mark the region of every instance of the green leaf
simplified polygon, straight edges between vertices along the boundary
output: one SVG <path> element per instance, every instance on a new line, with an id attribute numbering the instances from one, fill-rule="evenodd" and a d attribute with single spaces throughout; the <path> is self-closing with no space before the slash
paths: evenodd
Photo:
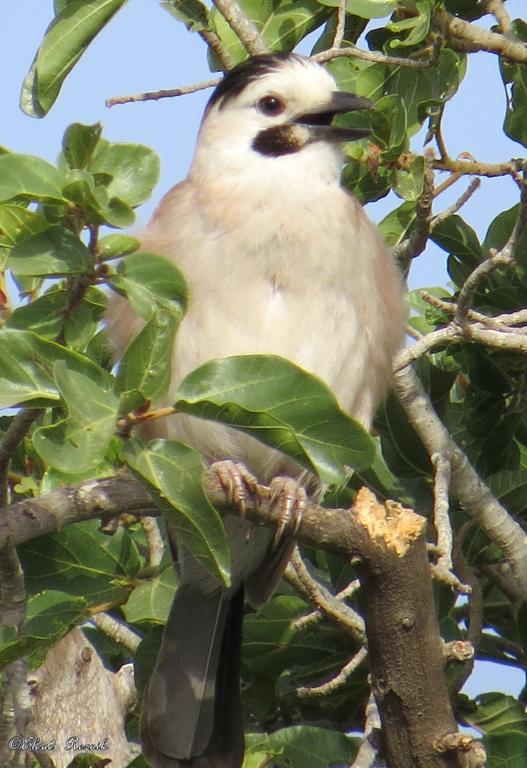
<path id="1" fill-rule="evenodd" d="M 65 78 L 80 58 L 92 40 L 104 27 L 118 10 L 125 4 L 126 0 L 73 0 L 65 5 L 46 30 L 45 36 L 23 85 L 21 97 L 21 107 L 26 114 L 35 117 L 42 117 L 47 113 L 54 103 L 59 93 Z"/>
<path id="2" fill-rule="evenodd" d="M 395 182 L 394 191 L 400 197 L 408 201 L 415 202 L 421 194 L 423 189 L 424 171 L 425 170 L 424 157 L 419 156 L 413 158 L 408 168 L 404 169 L 397 169 L 395 173 Z"/>
<path id="3" fill-rule="evenodd" d="M 142 560 L 128 530 L 120 526 L 111 537 L 100 532 L 100 522 L 93 520 L 66 526 L 59 532 L 32 539 L 18 548 L 26 580 L 27 589 L 31 594 L 45 589 L 58 588 L 69 595 L 82 596 L 90 607 L 97 606 L 101 604 L 125 600 L 129 591 L 129 583 L 133 581 L 141 566 Z"/>
<path id="4" fill-rule="evenodd" d="M 415 5 L 415 9 L 416 13 L 407 18 L 403 18 L 397 21 L 391 21 L 386 25 L 386 29 L 395 34 L 397 38 L 388 40 L 388 47 L 396 49 L 402 47 L 412 46 L 420 43 L 428 36 L 430 29 L 431 13 L 433 9 L 433 3 L 428 0 L 416 0 Z"/>
<path id="5" fill-rule="evenodd" d="M 350 737 L 340 732 L 307 725 L 299 725 L 281 729 L 270 734 L 255 734 L 248 740 L 247 749 L 249 753 L 262 752 L 273 755 L 273 762 L 280 768 L 323 768 L 335 764 L 341 764 L 350 765 L 355 758 L 360 743 L 359 739 Z"/>
<path id="6" fill-rule="evenodd" d="M 230 357 L 205 363 L 186 377 L 177 390 L 175 397 L 177 410 L 203 418 L 214 419 L 247 432 L 261 441 L 286 453 L 318 475 L 322 482 L 330 484 L 345 484 L 349 476 L 349 468 L 364 469 L 373 461 L 375 454 L 374 442 L 363 428 L 340 409 L 335 397 L 323 382 L 287 360 L 276 356 L 254 355 Z"/>
<path id="7" fill-rule="evenodd" d="M 0 669 L 18 658 L 29 657 L 30 667 L 35 668 L 43 661 L 47 650 L 68 633 L 72 627 L 81 623 L 87 618 L 87 601 L 82 597 L 73 598 L 62 592 L 54 590 L 44 590 L 38 594 L 31 596 L 28 601 L 27 610 L 27 620 L 18 638 L 3 637 L 0 643 Z"/>
<path id="8" fill-rule="evenodd" d="M 393 247 L 401 243 L 408 237 L 416 218 L 415 203 L 411 202 L 406 202 L 401 205 L 392 211 L 379 223 L 378 227 L 388 245 Z"/>
<path id="9" fill-rule="evenodd" d="M 188 300 L 188 291 L 184 277 L 177 267 L 165 258 L 156 254 L 148 252 L 137 252 L 126 258 L 119 266 L 116 274 L 108 276 L 108 283 L 120 292 L 124 292 L 136 313 L 145 320 L 149 320 L 157 308 L 173 313 L 177 317 L 181 318 L 186 308 Z"/>
<path id="10" fill-rule="evenodd" d="M 477 708 L 473 711 L 464 714 L 468 723 L 489 735 L 503 734 L 514 730 L 527 736 L 527 715 L 521 704 L 511 696 L 495 692 L 483 694 L 477 697 L 475 701 Z"/>
<path id="11" fill-rule="evenodd" d="M 8 258 L 7 266 L 17 275 L 28 276 L 62 276 L 79 274 L 84 272 L 92 265 L 92 257 L 88 249 L 72 231 L 65 227 L 54 226 L 27 238 L 14 246 Z"/>
<path id="12" fill-rule="evenodd" d="M 0 156 L 0 201 L 9 200 L 16 197 L 22 197 L 29 200 L 44 201 L 53 201 L 64 202 L 62 188 L 66 182 L 66 176 L 56 168 L 40 158 L 29 155 L 8 153 Z"/>
<path id="13" fill-rule="evenodd" d="M 406 110 L 404 102 L 400 96 L 392 94 L 378 100 L 372 113 L 373 127 L 374 125 L 373 141 L 383 148 L 381 155 L 383 159 L 388 161 L 397 159 L 402 152 L 408 147 Z"/>
<path id="14" fill-rule="evenodd" d="M 483 252 L 476 233 L 459 215 L 453 215 L 441 221 L 432 231 L 430 237 L 432 241 L 449 254 L 448 267 L 449 274 L 457 286 L 461 286 L 475 267 L 479 264 L 483 257 Z"/>
<path id="15" fill-rule="evenodd" d="M 7 245 L 12 246 L 20 240 L 31 235 L 36 234 L 43 231 L 49 227 L 49 223 L 43 216 L 18 205 L 6 203 L 0 205 L 0 245 Z"/>
<path id="16" fill-rule="evenodd" d="M 165 310 L 159 310 L 154 312 L 146 324 L 128 346 L 120 362 L 117 380 L 118 391 L 124 393 L 136 390 L 142 394 L 145 399 L 155 400 L 165 394 L 170 382 L 174 339 L 178 325 L 178 320 L 173 313 Z"/>
<path id="17" fill-rule="evenodd" d="M 65 404 L 68 416 L 53 424 L 37 428 L 33 435 L 33 445 L 46 464 L 60 471 L 70 473 L 80 473 L 99 464 L 103 459 L 114 430 L 118 411 L 119 400 L 113 392 L 113 380 L 111 376 L 86 358 L 76 360 L 69 357 L 54 363 L 53 372 L 57 388 Z"/>
<path id="18" fill-rule="evenodd" d="M 129 206 L 135 207 L 149 197 L 159 178 L 160 168 L 159 158 L 153 150 L 140 144 L 108 143 L 90 160 L 87 169 L 93 175 L 101 174 L 111 177 L 111 181 L 107 184 L 107 192 L 110 198 L 117 198 Z"/>
<path id="19" fill-rule="evenodd" d="M 520 208 L 518 203 L 511 208 L 500 212 L 493 220 L 489 226 L 483 245 L 484 252 L 488 252 L 491 249 L 499 250 L 506 244 L 510 237 L 517 221 Z M 515 248 L 515 258 L 522 267 L 527 267 L 527 229 L 524 230 Z"/>
<path id="20" fill-rule="evenodd" d="M 524 733 L 519 733 L 515 731 L 508 731 L 503 734 L 488 736 L 483 740 L 487 755 L 487 764 L 488 768 L 524 768 L 527 758 L 527 735 Z"/>
<path id="21" fill-rule="evenodd" d="M 199 32 L 207 29 L 209 25 L 209 12 L 207 6 L 199 0 L 162 0 L 161 6 L 176 18 L 184 23 L 187 29 L 191 32 Z"/>
<path id="22" fill-rule="evenodd" d="M 74 123 L 68 127 L 64 134 L 62 144 L 63 154 L 66 161 L 70 168 L 79 169 L 85 168 L 95 150 L 101 136 L 102 128 L 100 122 L 93 125 L 85 125 L 78 123 Z"/>
<path id="23" fill-rule="evenodd" d="M 457 90 L 466 70 L 466 56 L 455 52 L 448 48 L 443 48 L 434 67 L 419 69 L 411 69 L 407 67 L 391 67 L 389 72 L 382 66 L 382 84 L 387 93 L 397 94 L 404 100 L 407 116 L 407 129 L 410 136 L 414 135 L 419 129 L 428 116 L 428 109 L 431 104 L 436 107 L 452 97 Z"/>
<path id="24" fill-rule="evenodd" d="M 55 288 L 29 304 L 18 307 L 8 318 L 5 327 L 15 329 L 32 331 L 40 336 L 51 340 L 56 339 L 62 329 L 64 321 L 63 313 L 67 302 L 67 291 L 60 288 Z"/>
<path id="25" fill-rule="evenodd" d="M 135 624 L 143 622 L 154 622 L 165 623 L 174 598 L 177 583 L 177 579 L 173 562 L 171 557 L 167 557 L 156 576 L 142 582 L 134 588 L 127 602 L 122 609 L 127 622 Z"/>
<path id="26" fill-rule="evenodd" d="M 202 481 L 204 468 L 201 458 L 197 452 L 177 442 L 165 440 L 154 440 L 144 447 L 135 441 L 128 441 L 123 452 L 123 458 L 137 477 L 147 485 L 168 520 L 176 529 L 181 539 L 197 561 L 222 583 L 228 586 L 230 581 L 229 575 L 230 557 L 228 542 L 221 518 L 204 493 Z"/>
<path id="27" fill-rule="evenodd" d="M 510 60 L 500 57 L 500 71 L 506 92 L 507 109 L 503 127 L 506 134 L 509 138 L 527 147 L 527 64 L 514 63 Z M 516 19 L 513 23 L 513 31 L 522 41 L 527 42 L 527 23 L 521 19 Z M 506 87 L 510 85 L 510 92 Z"/>
<path id="28" fill-rule="evenodd" d="M 126 256 L 138 250 L 140 246 L 140 241 L 133 237 L 127 235 L 117 234 L 111 234 L 101 239 L 98 243 L 98 258 L 102 261 L 107 261 Z"/>
<path id="29" fill-rule="evenodd" d="M 396 0 L 347 0 L 346 7 L 348 13 L 367 19 L 387 17 L 395 10 Z M 323 5 L 338 8 L 341 0 L 317 0 Z"/>
<path id="30" fill-rule="evenodd" d="M 91 370 L 98 369 L 95 365 L 85 358 L 60 345 L 44 339 L 29 331 L 5 328 L 0 331 L 0 360 L 2 360 L 2 376 L 0 380 L 0 408 L 5 408 L 24 403 L 30 403 L 34 406 L 56 405 L 59 398 L 58 388 L 54 379 L 53 370 L 56 361 L 67 361 L 68 367 L 82 371 L 87 367 Z"/>

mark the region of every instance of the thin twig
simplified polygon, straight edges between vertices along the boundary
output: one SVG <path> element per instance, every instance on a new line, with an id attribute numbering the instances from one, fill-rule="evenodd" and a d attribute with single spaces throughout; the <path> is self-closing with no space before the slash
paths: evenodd
<path id="1" fill-rule="evenodd" d="M 93 624 L 105 634 L 117 643 L 122 645 L 133 653 L 137 650 L 142 638 L 127 625 L 121 622 L 106 612 L 99 612 L 92 615 L 91 620 Z"/>
<path id="2" fill-rule="evenodd" d="M 324 614 L 318 609 L 308 614 L 302 616 L 291 623 L 291 630 L 301 630 L 319 622 L 324 619 Z M 360 587 L 360 581 L 357 579 L 349 583 L 343 590 L 336 594 L 335 599 L 342 601 L 352 596 L 357 592 Z"/>
<path id="3" fill-rule="evenodd" d="M 251 55 L 256 55 L 268 53 L 269 49 L 263 40 L 257 28 L 254 24 L 242 10 L 236 0 L 213 0 L 214 4 L 243 44 L 247 51 Z"/>
<path id="4" fill-rule="evenodd" d="M 346 15 L 347 11 L 346 6 L 347 0 L 339 0 L 339 4 L 337 12 L 337 21 L 332 47 L 334 49 L 341 49 L 345 33 Z"/>
<path id="5" fill-rule="evenodd" d="M 460 290 L 457 302 L 457 309 L 454 316 L 454 322 L 462 327 L 468 323 L 468 314 L 472 300 L 475 292 L 482 279 L 501 266 L 514 267 L 514 262 L 511 256 L 503 251 L 491 256 L 486 260 L 477 266 L 468 277 Z"/>
<path id="6" fill-rule="evenodd" d="M 363 646 L 335 676 L 323 684 L 310 686 L 298 686 L 294 692 L 297 699 L 305 699 L 326 696 L 334 692 L 347 683 L 350 677 L 353 673 L 367 657 L 367 648 Z"/>
<path id="7" fill-rule="evenodd" d="M 521 158 L 516 158 L 500 163 L 490 163 L 474 160 L 457 160 L 447 157 L 448 158 L 434 159 L 431 163 L 433 168 L 437 170 L 446 171 L 463 175 L 472 175 L 488 177 L 497 177 L 510 175 L 516 178 L 518 174 L 527 166 L 527 162 Z"/>
<path id="8" fill-rule="evenodd" d="M 437 568 L 452 571 L 452 559 L 451 555 L 453 538 L 449 514 L 449 490 L 451 475 L 451 466 L 449 458 L 443 453 L 434 453 L 431 457 L 431 461 L 434 468 L 434 524 L 436 531 L 438 553 Z"/>
<path id="9" fill-rule="evenodd" d="M 511 326 L 517 326 L 527 324 L 527 310 L 525 309 L 509 313 L 505 313 L 495 316 L 488 316 L 474 310 L 470 309 L 468 313 L 468 320 L 482 324 L 497 331 L 507 332 L 511 332 Z M 430 305 L 454 316 L 458 304 L 437 297 L 423 290 L 419 295 Z"/>
<path id="10" fill-rule="evenodd" d="M 199 36 L 203 39 L 213 52 L 222 66 L 223 70 L 228 70 L 232 68 L 234 64 L 232 59 L 226 50 L 218 35 L 211 29 L 205 29 L 198 32 Z"/>
<path id="11" fill-rule="evenodd" d="M 456 342 L 467 342 L 483 344 L 498 349 L 510 351 L 523 355 L 527 355 L 527 334 L 518 332 L 504 332 L 490 329 L 482 328 L 476 324 L 467 324 L 462 327 L 452 323 L 445 327 L 425 335 L 412 346 L 404 349 L 395 356 L 393 363 L 394 372 L 400 371 L 432 350 Z"/>
<path id="12" fill-rule="evenodd" d="M 148 548 L 148 564 L 149 568 L 157 568 L 161 562 L 165 551 L 165 546 L 160 531 L 158 521 L 153 517 L 144 517 L 140 520 L 143 528 L 147 542 Z"/>
<path id="13" fill-rule="evenodd" d="M 139 93 L 134 95 L 119 96 L 106 99 L 105 106 L 109 108 L 115 105 L 133 102 L 138 102 L 150 100 L 158 100 L 164 98 L 170 98 L 185 95 L 209 88 L 217 87 L 222 78 L 215 78 L 209 80 L 186 86 L 181 86 L 173 89 L 169 89 Z"/>
<path id="14" fill-rule="evenodd" d="M 430 223 L 430 230 L 432 230 L 439 224 L 449 217 L 455 214 L 461 209 L 480 186 L 481 182 L 480 178 L 474 178 L 469 184 L 465 191 L 455 202 L 455 203 L 440 213 L 433 217 Z M 437 194 L 437 187 L 434 193 L 434 198 Z"/>
<path id="15" fill-rule="evenodd" d="M 484 626 L 484 616 L 485 604 L 481 584 L 474 570 L 467 561 L 462 550 L 461 543 L 457 543 L 453 553 L 455 566 L 462 579 L 472 588 L 468 603 L 468 619 L 467 640 L 474 649 L 473 655 L 468 658 L 462 666 L 455 680 L 455 688 L 456 692 L 460 690 L 472 673 L 476 654 L 479 647 Z"/>
<path id="16" fill-rule="evenodd" d="M 8 472 L 10 460 L 27 434 L 32 424 L 41 413 L 41 409 L 21 409 L 14 417 L 6 431 L 0 443 L 0 509 L 6 506 L 8 502 Z"/>
<path id="17" fill-rule="evenodd" d="M 423 180 L 423 189 L 416 203 L 416 216 L 414 225 L 408 238 L 393 249 L 393 256 L 396 262 L 400 264 L 403 270 L 407 270 L 409 261 L 417 257 L 425 250 L 429 237 L 434 187 L 434 174 L 430 167 L 428 157 L 425 160 L 425 170 Z"/>
<path id="18" fill-rule="evenodd" d="M 368 700 L 366 707 L 365 714 L 364 737 L 355 759 L 351 768 L 372 768 L 376 761 L 378 751 L 376 734 L 380 733 L 381 727 L 381 723 L 379 713 L 373 692 L 372 692 Z"/>
<path id="19" fill-rule="evenodd" d="M 365 632 L 363 619 L 347 605 L 339 601 L 326 589 L 311 577 L 296 547 L 285 574 L 286 579 L 310 601 L 319 610 L 328 618 L 351 633 L 353 637 L 361 643 L 365 643 Z"/>
<path id="20" fill-rule="evenodd" d="M 418 69 L 428 69 L 436 63 L 435 57 L 431 57 L 423 60 L 389 56 L 376 52 L 364 50 L 353 46 L 342 48 L 332 48 L 313 55 L 311 58 L 321 64 L 339 57 L 349 57 L 374 63 Z"/>

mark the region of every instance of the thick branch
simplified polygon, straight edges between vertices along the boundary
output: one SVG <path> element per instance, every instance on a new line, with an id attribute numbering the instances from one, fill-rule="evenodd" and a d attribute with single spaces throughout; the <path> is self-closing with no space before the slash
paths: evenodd
<path id="1" fill-rule="evenodd" d="M 382 533 L 376 538 L 377 544 L 359 566 L 362 587 L 361 601 L 365 619 L 371 670 L 372 688 L 381 717 L 383 750 L 387 765 L 395 767 L 432 768 L 461 768 L 461 757 L 456 751 L 440 753 L 436 744 L 457 731 L 449 700 L 445 677 L 443 647 L 436 618 L 424 526 L 413 531 L 413 545 L 403 550 L 392 548 Z M 383 531 L 381 514 L 375 527 Z"/>

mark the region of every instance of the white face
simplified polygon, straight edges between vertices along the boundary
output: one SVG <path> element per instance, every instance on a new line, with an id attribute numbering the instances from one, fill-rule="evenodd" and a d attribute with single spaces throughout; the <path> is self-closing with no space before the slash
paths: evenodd
<path id="1" fill-rule="evenodd" d="M 305 58 L 295 57 L 281 62 L 274 71 L 265 72 L 243 86 L 239 92 L 232 95 L 228 93 L 211 107 L 205 116 L 200 135 L 200 142 L 206 143 L 210 149 L 213 145 L 227 147 L 250 148 L 258 134 L 273 127 L 288 124 L 305 114 L 320 112 L 330 107 L 332 97 L 337 88 L 332 76 L 320 65 Z M 303 134 L 307 141 L 307 132 L 302 125 L 294 125 L 295 137 L 301 142 Z"/>

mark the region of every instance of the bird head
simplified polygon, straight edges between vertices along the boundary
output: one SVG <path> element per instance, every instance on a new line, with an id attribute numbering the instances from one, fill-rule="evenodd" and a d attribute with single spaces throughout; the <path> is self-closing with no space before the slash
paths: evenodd
<path id="1" fill-rule="evenodd" d="M 325 152 L 341 159 L 340 144 L 368 135 L 369 131 L 361 129 L 342 128 L 331 124 L 336 115 L 372 107 L 371 101 L 354 94 L 337 90 L 335 80 L 321 65 L 310 59 L 294 54 L 274 54 L 254 57 L 240 64 L 228 72 L 213 93 L 206 108 L 200 131 L 197 155 L 203 147 L 210 161 L 211 155 L 231 161 L 234 170 L 236 159 L 254 166 L 257 158 L 289 158 L 307 152 L 320 155 Z"/>

